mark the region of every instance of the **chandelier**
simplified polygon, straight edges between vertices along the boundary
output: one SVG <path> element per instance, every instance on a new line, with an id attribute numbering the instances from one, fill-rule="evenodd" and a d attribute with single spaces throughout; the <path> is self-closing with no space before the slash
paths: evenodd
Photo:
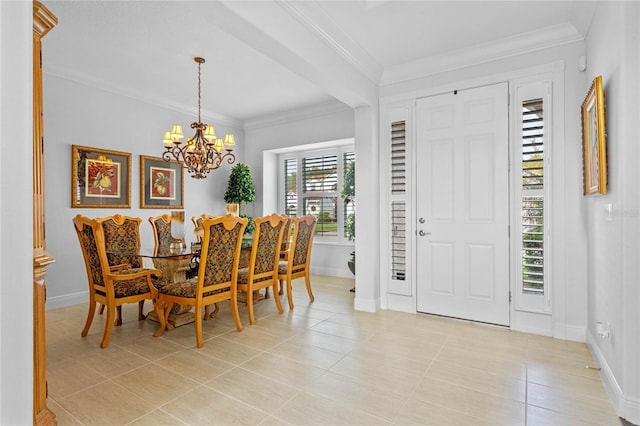
<path id="1" fill-rule="evenodd" d="M 214 127 L 203 123 L 201 119 L 201 64 L 205 62 L 205 58 L 195 57 L 194 61 L 198 64 L 198 121 L 191 124 L 191 128 L 195 130 L 195 135 L 187 139 L 183 146 L 181 140 L 184 136 L 181 125 L 175 124 L 171 130 L 164 133 L 163 141 L 165 148 L 162 158 L 166 161 L 178 160 L 193 178 L 201 179 L 206 178 L 210 171 L 219 168 L 224 160 L 229 164 L 236 162 L 233 152 L 235 144 L 234 134 L 226 134 L 224 140 L 216 136 Z"/>

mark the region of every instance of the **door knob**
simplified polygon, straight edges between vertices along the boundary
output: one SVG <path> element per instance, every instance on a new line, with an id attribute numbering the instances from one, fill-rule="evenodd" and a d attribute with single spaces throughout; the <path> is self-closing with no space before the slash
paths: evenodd
<path id="1" fill-rule="evenodd" d="M 432 235 L 431 234 L 430 232 L 426 232 L 423 230 L 419 230 L 419 232 L 418 232 L 420 236 Z"/>

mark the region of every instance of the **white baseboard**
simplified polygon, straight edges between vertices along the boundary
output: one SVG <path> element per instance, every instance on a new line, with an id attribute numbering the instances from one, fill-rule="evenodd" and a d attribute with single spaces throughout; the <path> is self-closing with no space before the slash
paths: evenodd
<path id="1" fill-rule="evenodd" d="M 597 341 L 589 329 L 586 333 L 587 343 L 597 365 L 601 368 L 600 375 L 610 400 L 613 405 L 617 415 L 636 425 L 640 424 L 640 400 L 628 397 L 624 394 L 611 368 L 608 364 L 604 356 L 595 342 Z"/>
<path id="2" fill-rule="evenodd" d="M 315 267 L 311 266 L 310 269 L 310 273 L 314 275 L 321 275 L 338 277 L 343 278 L 353 278 L 354 276 L 348 269 L 343 267 L 339 268 Z"/>
<path id="3" fill-rule="evenodd" d="M 387 309 L 402 312 L 414 314 L 416 313 L 416 306 L 414 298 L 410 296 L 403 296 L 392 294 L 387 294 Z"/>
<path id="4" fill-rule="evenodd" d="M 529 324 L 520 322 L 512 321 L 510 328 L 513 331 L 523 332 L 526 333 L 539 335 L 551 337 L 554 337 L 548 329 L 536 327 Z"/>
<path id="5" fill-rule="evenodd" d="M 565 339 L 571 341 L 579 342 L 583 343 L 587 341 L 586 336 L 587 331 L 585 327 L 574 326 L 570 325 L 566 325 L 564 328 L 565 333 Z"/>
<path id="6" fill-rule="evenodd" d="M 356 296 L 354 300 L 354 309 L 359 311 L 372 312 L 376 312 L 378 304 L 375 299 L 369 299 L 359 298 L 356 291 Z"/>
<path id="7" fill-rule="evenodd" d="M 626 420 L 636 425 L 640 425 L 640 400 L 630 398 L 626 398 L 620 414 L 619 415 Z"/>
<path id="8" fill-rule="evenodd" d="M 87 303 L 89 299 L 88 292 L 89 291 L 85 291 L 61 296 L 47 297 L 45 306 L 46 310 L 58 308 L 78 304 L 83 303 Z"/>

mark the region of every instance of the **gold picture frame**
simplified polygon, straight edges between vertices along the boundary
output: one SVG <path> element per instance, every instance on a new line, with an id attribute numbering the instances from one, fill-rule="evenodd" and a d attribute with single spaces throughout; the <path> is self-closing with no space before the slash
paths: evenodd
<path id="1" fill-rule="evenodd" d="M 586 97 L 581 107 L 583 150 L 583 194 L 587 196 L 607 193 L 607 160 L 606 145 L 604 93 L 603 89 L 602 76 L 597 76 L 593 81 Z"/>
<path id="2" fill-rule="evenodd" d="M 179 209 L 183 209 L 183 202 L 184 176 L 183 169 L 180 162 L 174 161 L 165 161 L 163 158 L 140 155 L 140 208 L 147 209 L 160 209 L 164 208 Z"/>
<path id="3" fill-rule="evenodd" d="M 103 149 L 76 145 L 72 145 L 71 203 L 73 208 L 130 208 L 131 153 Z"/>

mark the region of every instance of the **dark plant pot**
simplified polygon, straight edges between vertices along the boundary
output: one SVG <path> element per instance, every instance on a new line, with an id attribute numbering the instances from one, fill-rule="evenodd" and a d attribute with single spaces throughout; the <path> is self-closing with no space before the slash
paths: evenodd
<path id="1" fill-rule="evenodd" d="M 355 271 L 356 265 L 355 266 L 356 261 L 355 256 L 355 251 L 354 251 L 350 253 L 350 257 L 348 261 L 348 266 L 351 272 L 355 275 Z"/>

